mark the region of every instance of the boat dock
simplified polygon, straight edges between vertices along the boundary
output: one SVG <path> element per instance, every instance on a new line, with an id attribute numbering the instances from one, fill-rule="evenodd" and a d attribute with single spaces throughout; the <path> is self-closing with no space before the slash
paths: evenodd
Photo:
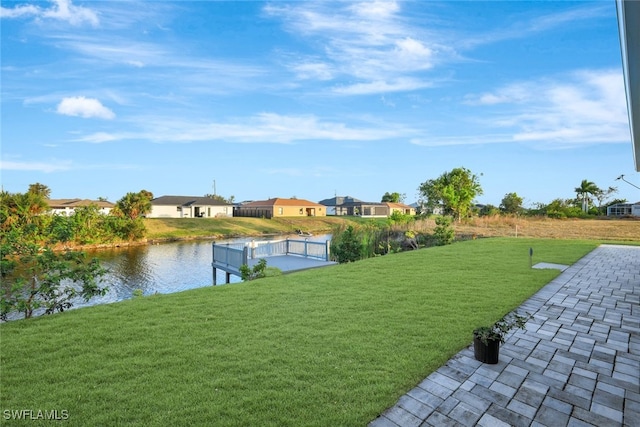
<path id="1" fill-rule="evenodd" d="M 267 267 L 275 267 L 286 273 L 337 264 L 336 262 L 330 261 L 330 240 L 323 242 L 295 239 L 286 239 L 273 241 L 259 242 L 253 241 L 245 243 L 226 243 L 220 244 L 213 241 L 212 248 L 212 254 L 213 284 L 216 285 L 216 278 L 217 268 L 226 272 L 226 283 L 230 282 L 230 275 L 241 276 L 240 267 L 246 265 L 251 268 L 258 263 L 260 259 L 267 259 Z"/>

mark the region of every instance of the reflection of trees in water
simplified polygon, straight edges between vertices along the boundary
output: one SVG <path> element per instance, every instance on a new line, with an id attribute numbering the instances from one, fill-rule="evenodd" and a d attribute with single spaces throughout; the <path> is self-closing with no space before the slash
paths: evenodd
<path id="1" fill-rule="evenodd" d="M 127 250 L 126 256 L 119 257 L 118 270 L 118 277 L 122 282 L 133 294 L 134 289 L 139 289 L 144 292 L 153 285 L 153 273 L 147 261 L 148 255 L 147 247 L 132 247 Z"/>
<path id="2" fill-rule="evenodd" d="M 135 246 L 131 247 L 118 249 L 112 249 L 97 251 L 91 254 L 99 258 L 102 264 L 109 272 L 104 280 L 108 283 L 112 297 L 115 296 L 116 300 L 121 300 L 130 298 L 136 289 L 142 290 L 145 294 L 150 292 L 153 284 L 153 274 L 147 261 L 148 255 L 148 246 Z"/>
<path id="3" fill-rule="evenodd" d="M 202 241 L 198 242 L 182 242 L 108 249 L 93 251 L 87 254 L 91 257 L 99 257 L 103 267 L 109 271 L 103 280 L 109 288 L 109 292 L 106 297 L 93 300 L 89 305 L 120 301 L 131 298 L 135 290 L 139 289 L 146 295 L 157 293 L 172 293 L 200 287 L 211 286 L 213 282 L 211 265 L 212 257 L 211 241 Z M 225 283 L 225 274 L 222 270 L 218 270 L 217 283 Z M 253 240 L 252 238 L 229 240 L 229 243 L 245 243 Z M 328 236 L 315 236 L 309 240 L 324 240 Z M 231 276 L 231 283 L 237 283 L 241 281 L 239 277 Z M 254 239 L 258 241 L 263 239 Z"/>

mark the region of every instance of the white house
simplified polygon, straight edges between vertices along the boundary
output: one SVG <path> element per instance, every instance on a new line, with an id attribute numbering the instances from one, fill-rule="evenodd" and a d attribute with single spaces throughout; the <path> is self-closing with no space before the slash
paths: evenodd
<path id="1" fill-rule="evenodd" d="M 151 200 L 152 209 L 150 213 L 145 216 L 148 218 L 194 218 L 229 217 L 233 216 L 233 205 L 222 202 L 208 197 L 188 196 L 162 196 Z"/>
<path id="2" fill-rule="evenodd" d="M 607 208 L 607 216 L 633 216 L 640 217 L 640 202 L 630 204 L 632 203 L 620 203 L 612 205 Z"/>
<path id="3" fill-rule="evenodd" d="M 48 199 L 47 201 L 50 209 L 53 214 L 69 216 L 74 213 L 76 208 L 94 205 L 98 207 L 99 213 L 106 215 L 110 213 L 111 209 L 115 206 L 112 202 L 98 200 L 97 201 L 86 199 Z"/>

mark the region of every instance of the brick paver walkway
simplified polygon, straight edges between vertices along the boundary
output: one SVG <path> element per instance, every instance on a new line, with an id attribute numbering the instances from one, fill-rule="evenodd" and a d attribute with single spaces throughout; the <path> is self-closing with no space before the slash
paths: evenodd
<path id="1" fill-rule="evenodd" d="M 574 264 L 522 305 L 519 310 L 533 314 L 534 318 L 527 323 L 527 330 L 511 333 L 500 350 L 500 362 L 496 365 L 482 364 L 474 359 L 472 347 L 466 348 L 401 398 L 396 404 L 370 423 L 369 427 L 448 426 L 640 426 L 640 247 L 603 245 Z"/>

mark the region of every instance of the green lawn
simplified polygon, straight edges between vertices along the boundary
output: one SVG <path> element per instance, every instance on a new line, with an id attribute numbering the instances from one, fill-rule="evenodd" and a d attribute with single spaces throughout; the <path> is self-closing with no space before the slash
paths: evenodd
<path id="1" fill-rule="evenodd" d="M 275 426 L 363 426 L 470 342 L 472 328 L 492 322 L 516 307 L 559 273 L 553 270 L 529 269 L 529 248 L 534 247 L 534 262 L 573 263 L 598 245 L 592 241 L 484 239 L 388 256 L 233 285 L 206 288 L 174 294 L 145 297 L 114 304 L 74 310 L 62 314 L 0 325 L 1 388 L 0 410 L 66 410 L 70 416 L 64 425 L 166 425 Z"/>

